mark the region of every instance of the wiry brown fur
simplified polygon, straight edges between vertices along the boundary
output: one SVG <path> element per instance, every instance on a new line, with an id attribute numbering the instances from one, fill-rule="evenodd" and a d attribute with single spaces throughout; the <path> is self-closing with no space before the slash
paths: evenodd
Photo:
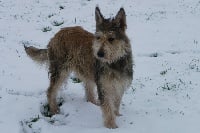
<path id="1" fill-rule="evenodd" d="M 125 12 L 123 8 L 120 9 L 115 18 L 111 19 L 105 19 L 97 6 L 95 12 L 96 24 L 96 33 L 94 34 L 88 32 L 80 27 L 70 27 L 61 29 L 50 41 L 46 49 L 38 49 L 34 47 L 25 47 L 26 52 L 32 59 L 37 61 L 41 63 L 48 60 L 49 64 L 50 84 L 47 93 L 48 102 L 49 104 L 51 113 L 54 114 L 59 113 L 59 109 L 56 102 L 56 98 L 57 92 L 64 80 L 72 71 L 76 73 L 79 78 L 84 82 L 86 90 L 86 96 L 87 100 L 95 104 L 99 104 L 95 99 L 93 90 L 96 85 L 100 104 L 104 118 L 104 125 L 108 128 L 118 128 L 115 121 L 116 117 L 120 115 L 119 110 L 120 105 L 123 94 L 125 89 L 129 87 L 132 81 L 132 77 L 133 73 L 132 66 L 133 65 L 132 58 L 131 46 L 128 38 L 125 33 L 126 25 L 126 19 Z"/>

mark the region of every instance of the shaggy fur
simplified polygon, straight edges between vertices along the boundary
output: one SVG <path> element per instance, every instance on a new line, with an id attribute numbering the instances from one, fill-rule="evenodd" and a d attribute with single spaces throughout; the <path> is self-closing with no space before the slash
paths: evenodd
<path id="1" fill-rule="evenodd" d="M 119 110 L 122 97 L 126 88 L 128 88 L 132 82 L 133 74 L 132 65 L 133 67 L 131 46 L 128 38 L 125 33 L 126 27 L 126 17 L 125 12 L 123 8 L 120 9 L 115 18 L 105 19 L 97 6 L 95 12 L 96 24 L 96 33 L 94 34 L 88 32 L 80 27 L 69 27 L 61 29 L 50 41 L 46 49 L 38 49 L 34 47 L 25 47 L 26 53 L 34 60 L 40 63 L 47 62 L 49 63 L 50 84 L 47 93 L 48 102 L 50 107 L 50 112 L 53 114 L 59 113 L 59 109 L 56 102 L 56 98 L 57 92 L 59 88 L 63 82 L 69 75 L 73 71 L 84 82 L 85 86 L 85 91 L 87 100 L 95 104 L 100 104 L 104 118 L 104 125 L 108 128 L 118 128 L 115 121 L 116 117 L 120 115 Z M 97 89 L 99 102 L 95 99 L 94 92 L 95 86 Z"/>

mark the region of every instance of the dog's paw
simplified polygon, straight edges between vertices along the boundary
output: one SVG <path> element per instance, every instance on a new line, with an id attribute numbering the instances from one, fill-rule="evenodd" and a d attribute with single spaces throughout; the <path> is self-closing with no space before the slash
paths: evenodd
<path id="1" fill-rule="evenodd" d="M 115 115 L 118 116 L 124 116 L 118 112 L 120 111 L 115 111 Z"/>
<path id="2" fill-rule="evenodd" d="M 100 101 L 99 100 L 91 99 L 87 99 L 87 102 L 90 102 L 95 105 L 100 106 Z"/>
<path id="3" fill-rule="evenodd" d="M 53 108 L 50 108 L 50 111 L 51 115 L 59 114 L 60 112 L 59 106 L 58 108 L 57 106 Z"/>
<path id="4" fill-rule="evenodd" d="M 64 99 L 63 98 L 59 98 L 58 101 L 58 105 L 54 106 L 50 108 L 49 104 L 47 102 L 43 103 L 41 103 L 40 111 L 43 116 L 47 117 L 51 117 L 56 114 L 59 114 L 60 112 L 60 108 L 58 107 L 61 107 L 63 105 L 64 101 Z"/>
<path id="5" fill-rule="evenodd" d="M 54 115 L 59 113 L 59 111 L 60 113 L 59 108 L 50 109 L 50 108 L 49 104 L 45 103 L 47 104 L 42 104 L 40 108 L 41 114 L 46 117 L 52 117 Z"/>
<path id="6" fill-rule="evenodd" d="M 104 126 L 110 129 L 114 129 L 118 128 L 117 123 L 116 125 L 115 121 L 105 121 L 104 124 Z"/>
<path id="7" fill-rule="evenodd" d="M 100 101 L 98 100 L 94 100 L 96 101 L 92 104 L 94 104 L 98 106 L 100 106 Z"/>

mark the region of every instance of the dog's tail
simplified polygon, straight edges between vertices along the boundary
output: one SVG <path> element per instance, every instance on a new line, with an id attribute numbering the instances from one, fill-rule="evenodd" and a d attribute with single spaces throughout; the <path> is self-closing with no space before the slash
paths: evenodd
<path id="1" fill-rule="evenodd" d="M 24 45 L 25 50 L 28 56 L 33 60 L 40 64 L 44 64 L 48 63 L 48 56 L 47 49 L 39 49 L 35 47 L 31 46 L 26 46 Z"/>

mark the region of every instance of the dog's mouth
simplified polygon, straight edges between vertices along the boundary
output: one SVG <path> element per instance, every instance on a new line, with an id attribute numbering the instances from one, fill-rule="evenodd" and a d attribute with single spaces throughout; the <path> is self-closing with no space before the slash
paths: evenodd
<path id="1" fill-rule="evenodd" d="M 97 53 L 95 57 L 99 60 L 104 63 L 112 64 L 112 63 L 116 62 L 127 55 L 128 54 L 126 54 L 119 56 L 113 56 L 109 55 L 111 56 L 105 54 L 102 58 L 102 54 L 100 57 Z"/>
<path id="2" fill-rule="evenodd" d="M 116 61 L 116 60 L 111 59 L 106 56 L 102 57 L 100 57 L 97 55 L 96 54 L 96 58 L 101 61 L 101 62 L 110 64 Z"/>

